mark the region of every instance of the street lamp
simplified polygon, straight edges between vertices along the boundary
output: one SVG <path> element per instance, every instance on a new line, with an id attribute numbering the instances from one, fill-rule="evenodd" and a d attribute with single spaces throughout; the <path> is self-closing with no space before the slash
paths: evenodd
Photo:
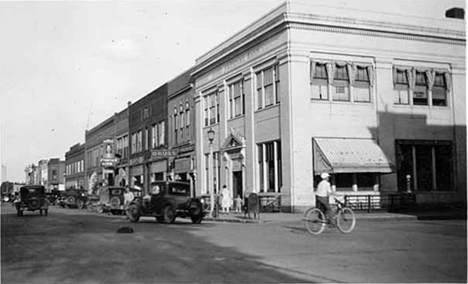
<path id="1" fill-rule="evenodd" d="M 208 134 L 208 138 L 210 145 L 210 153 L 208 161 L 208 171 L 209 175 L 208 179 L 210 195 L 210 217 L 213 218 L 214 206 L 214 202 L 215 202 L 214 198 L 214 194 L 213 181 L 212 183 L 213 177 L 213 168 L 212 164 L 213 158 L 213 150 L 212 145 L 214 138 L 215 132 L 210 126 L 210 128 L 207 133 Z"/>

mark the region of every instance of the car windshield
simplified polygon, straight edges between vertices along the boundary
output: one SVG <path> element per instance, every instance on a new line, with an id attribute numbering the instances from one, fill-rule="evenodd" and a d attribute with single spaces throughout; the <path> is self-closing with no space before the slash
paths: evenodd
<path id="1" fill-rule="evenodd" d="M 111 192 L 112 195 L 121 195 L 122 193 L 122 189 L 113 189 Z"/>

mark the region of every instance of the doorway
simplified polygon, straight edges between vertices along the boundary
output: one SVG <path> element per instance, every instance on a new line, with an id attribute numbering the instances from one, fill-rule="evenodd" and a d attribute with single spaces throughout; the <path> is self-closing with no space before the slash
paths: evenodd
<path id="1" fill-rule="evenodd" d="M 242 175 L 242 171 L 234 171 L 233 174 L 233 198 L 236 198 L 237 196 L 241 196 L 239 197 L 243 198 L 243 190 L 242 186 L 243 184 Z"/>

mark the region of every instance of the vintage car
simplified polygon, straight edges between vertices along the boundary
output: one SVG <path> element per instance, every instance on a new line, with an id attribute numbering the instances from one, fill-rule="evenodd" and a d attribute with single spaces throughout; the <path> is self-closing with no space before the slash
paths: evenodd
<path id="1" fill-rule="evenodd" d="M 81 209 L 85 208 L 85 204 L 87 203 L 87 191 L 83 189 L 68 189 L 66 192 L 65 202 L 65 206 L 69 208 L 76 208 Z"/>
<path id="2" fill-rule="evenodd" d="M 149 194 L 142 197 L 138 197 L 128 206 L 127 214 L 131 222 L 138 222 L 140 216 L 154 216 L 158 222 L 167 224 L 174 223 L 176 217 L 191 218 L 192 223 L 197 224 L 201 223 L 205 213 L 200 199 L 191 196 L 190 185 L 188 182 L 171 181 L 155 181 L 150 184 L 150 190 Z"/>
<path id="3" fill-rule="evenodd" d="M 34 211 L 38 210 L 41 216 L 42 215 L 48 216 L 48 202 L 47 197 L 45 191 L 45 187 L 41 185 L 27 185 L 29 186 L 24 186 L 20 188 L 19 195 L 14 204 L 16 208 L 17 212 L 17 216 L 23 216 L 24 211 Z"/>
<path id="4" fill-rule="evenodd" d="M 109 212 L 114 215 L 121 214 L 125 214 L 126 209 L 125 206 L 125 196 L 124 196 L 126 189 L 125 187 L 108 186 L 100 188 L 99 201 L 101 208 L 100 212 Z M 136 196 L 140 196 L 140 190 L 133 188 L 129 188 L 134 197 Z"/>

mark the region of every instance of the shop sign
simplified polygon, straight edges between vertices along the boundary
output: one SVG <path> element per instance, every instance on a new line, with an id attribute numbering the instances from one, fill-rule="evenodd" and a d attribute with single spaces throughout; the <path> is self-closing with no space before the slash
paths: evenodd
<path id="1" fill-rule="evenodd" d="M 178 151 L 176 150 L 153 150 L 151 153 L 151 158 L 153 159 L 162 158 L 173 157 L 178 155 Z"/>
<path id="2" fill-rule="evenodd" d="M 129 162 L 130 166 L 136 165 L 138 164 L 142 164 L 144 162 L 144 158 L 145 157 L 141 156 L 140 157 L 132 159 Z"/>
<path id="3" fill-rule="evenodd" d="M 107 157 L 103 157 L 102 159 L 101 157 L 101 166 L 104 167 L 116 167 L 114 166 L 118 163 L 119 159 L 114 157 L 114 158 Z"/>

